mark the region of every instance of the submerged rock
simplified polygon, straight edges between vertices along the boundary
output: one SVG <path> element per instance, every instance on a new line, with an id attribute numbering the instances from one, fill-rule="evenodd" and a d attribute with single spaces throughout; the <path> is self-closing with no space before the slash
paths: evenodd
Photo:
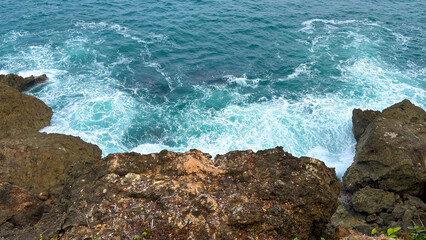
<path id="1" fill-rule="evenodd" d="M 83 164 L 74 168 L 66 185 L 66 198 L 70 199 L 69 218 L 66 222 L 62 239 L 83 239 L 93 234 L 106 239 L 115 237 L 121 239 L 146 233 L 150 239 L 244 239 L 252 238 L 263 239 L 315 239 L 320 237 L 337 206 L 337 198 L 341 185 L 336 176 L 334 170 L 326 167 L 321 161 L 310 158 L 297 158 L 279 148 L 256 152 L 249 151 L 236 151 L 211 159 L 210 155 L 194 150 L 184 153 L 178 153 L 163 151 L 158 154 L 142 155 L 134 153 L 114 154 L 108 156 L 104 160 L 89 167 Z"/>

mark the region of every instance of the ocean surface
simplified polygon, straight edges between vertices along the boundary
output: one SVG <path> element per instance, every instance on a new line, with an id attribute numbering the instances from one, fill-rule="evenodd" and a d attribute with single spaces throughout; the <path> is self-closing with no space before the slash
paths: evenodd
<path id="1" fill-rule="evenodd" d="M 131 151 L 143 153 L 157 152 L 161 150 L 184 151 L 194 148 L 216 155 L 232 150 L 259 149 L 283 146 L 285 150 L 297 156 L 307 155 L 324 161 L 341 175 L 352 162 L 355 143 L 351 130 L 351 117 L 353 108 L 380 110 L 406 98 L 425 109 L 426 101 L 426 0 L 403 1 L 377 0 L 359 1 L 231 0 L 157 0 L 131 1 L 127 0 L 37 1 L 23 1 L 0 0 L 0 73 L 17 73 L 25 76 L 47 73 L 49 81 L 27 92 L 41 99 L 54 110 L 52 125 L 41 131 L 75 135 L 100 146 L 104 154 Z"/>

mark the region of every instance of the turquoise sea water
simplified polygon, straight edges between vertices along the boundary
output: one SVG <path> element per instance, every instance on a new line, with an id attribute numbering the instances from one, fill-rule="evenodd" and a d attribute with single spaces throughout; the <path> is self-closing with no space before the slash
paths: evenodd
<path id="1" fill-rule="evenodd" d="M 134 151 L 148 153 L 165 149 L 183 151 L 196 148 L 214 155 L 237 149 L 260 149 L 280 146 L 297 156 L 306 155 L 321 159 L 342 174 L 352 161 L 355 142 L 351 132 L 351 116 L 353 108 L 367 108 L 379 110 L 405 98 L 424 108 L 426 104 L 426 2 L 421 0 L 407 1 L 324 1 L 232 0 L 130 1 L 126 0 L 42 1 L 20 1 L 0 0 L 0 73 L 15 73 L 26 75 L 47 73 L 49 82 L 32 89 L 29 93 L 45 101 L 54 111 L 52 125 L 42 131 L 70 134 L 99 145 L 105 155 L 114 152 Z"/>

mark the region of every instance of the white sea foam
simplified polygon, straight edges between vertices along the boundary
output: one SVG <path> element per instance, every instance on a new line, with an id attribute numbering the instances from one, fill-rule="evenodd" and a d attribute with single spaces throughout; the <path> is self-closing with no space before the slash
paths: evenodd
<path id="1" fill-rule="evenodd" d="M 166 71 L 159 63 L 155 62 L 144 62 L 145 66 L 154 68 L 156 71 L 162 75 L 167 83 L 170 90 L 170 91 L 174 91 L 176 87 L 175 85 L 176 85 Z"/>
<path id="2" fill-rule="evenodd" d="M 305 75 L 310 76 L 312 71 L 311 70 L 309 65 L 302 63 L 295 69 L 293 73 L 287 76 L 287 80 L 290 80 L 298 77 L 302 74 Z"/>
<path id="3" fill-rule="evenodd" d="M 20 38 L 28 35 L 30 33 L 26 31 L 19 31 L 11 30 L 13 31 L 9 32 L 3 40 L 3 42 L 7 43 L 10 42 L 14 42 Z"/>
<path id="4" fill-rule="evenodd" d="M 137 115 L 139 103 L 129 94 L 119 89 L 120 83 L 115 79 L 111 77 L 112 68 L 118 65 L 126 65 L 132 60 L 120 55 L 108 64 L 97 59 L 102 59 L 102 55 L 91 48 L 91 43 L 87 38 L 78 37 L 67 40 L 64 48 L 54 47 L 50 45 L 36 46 L 31 46 L 17 54 L 0 59 L 0 63 L 5 67 L 1 72 L 8 73 L 13 72 L 25 76 L 47 74 L 49 79 L 42 89 L 30 93 L 41 99 L 48 105 L 54 107 L 54 113 L 51 126 L 41 129 L 45 132 L 61 133 L 79 136 L 84 140 L 98 145 L 105 153 L 129 151 L 122 142 L 128 128 L 132 123 L 133 118 Z M 70 56 L 82 56 L 91 54 L 96 56 L 93 62 L 84 66 L 84 72 L 70 74 L 66 67 L 70 64 L 69 60 Z"/>
<path id="5" fill-rule="evenodd" d="M 115 23 L 99 22 L 88 22 L 80 21 L 74 24 L 77 27 L 81 27 L 85 29 L 100 30 L 105 30 L 105 29 L 114 31 L 119 34 L 126 38 L 130 38 L 140 43 L 145 43 L 147 42 L 140 38 L 135 36 L 136 33 L 130 30 L 126 27 Z"/>
<path id="6" fill-rule="evenodd" d="M 336 70 L 340 71 L 341 75 L 335 78 L 336 90 L 342 85 L 341 91 L 325 94 L 307 94 L 296 100 L 289 100 L 284 97 L 278 97 L 268 100 L 264 97 L 261 101 L 245 105 L 245 95 L 225 88 L 217 88 L 195 87 L 194 89 L 203 93 L 203 99 L 199 99 L 192 106 L 182 110 L 179 116 L 169 119 L 169 124 L 182 124 L 168 137 L 187 143 L 183 146 L 175 147 L 153 143 L 143 145 L 132 150 L 143 153 L 147 153 L 162 148 L 174 151 L 186 151 L 193 148 L 199 149 L 212 155 L 221 154 L 231 150 L 248 149 L 258 150 L 278 146 L 283 146 L 285 150 L 297 156 L 305 155 L 318 158 L 326 162 L 327 166 L 336 167 L 337 173 L 341 176 L 353 160 L 355 141 L 352 135 L 351 111 L 355 108 L 380 110 L 406 98 L 421 107 L 425 107 L 426 93 L 421 87 L 408 84 L 413 79 L 420 76 L 424 78 L 424 68 L 418 68 L 413 62 L 412 70 L 402 71 L 394 66 L 373 57 L 364 57 L 355 56 L 336 65 Z M 200 111 L 199 105 L 215 100 L 215 91 L 228 91 L 234 102 L 223 109 L 204 112 Z M 306 68 L 303 64 L 298 67 L 300 72 Z M 231 83 L 237 83 L 231 76 Z M 243 77 L 241 81 L 246 81 L 247 77 Z M 294 79 L 301 75 L 294 75 Z"/>
<path id="7" fill-rule="evenodd" d="M 158 144 L 142 144 L 137 147 L 132 149 L 131 151 L 143 154 L 157 153 L 161 151 L 162 150 L 166 149 L 170 151 L 179 152 L 185 152 L 189 150 L 189 149 L 186 148 L 172 147 L 166 145 Z"/>
<path id="8" fill-rule="evenodd" d="M 247 78 L 247 76 L 248 75 L 244 74 L 241 77 L 237 77 L 232 75 L 228 75 L 224 76 L 224 77 L 230 85 L 235 84 L 239 86 L 246 87 L 256 88 L 257 87 L 260 80 L 259 78 L 251 79 Z"/>
<path id="9" fill-rule="evenodd" d="M 299 31 L 304 33 L 313 34 L 316 29 L 318 23 L 319 24 L 324 24 L 324 28 L 327 30 L 335 30 L 340 29 L 337 27 L 341 25 L 346 26 L 352 26 L 356 25 L 377 27 L 388 31 L 389 32 L 393 32 L 391 29 L 387 28 L 376 22 L 373 22 L 367 19 L 361 20 L 347 20 L 325 19 L 312 19 L 306 21 L 302 23 L 302 27 Z"/>
<path id="10" fill-rule="evenodd" d="M 294 71 L 283 80 L 288 81 L 317 73 L 318 66 L 331 59 L 334 65 L 330 65 L 337 74 L 317 81 L 331 81 L 336 90 L 328 93 L 311 91 L 290 99 L 284 94 L 259 96 L 253 101 L 245 91 L 249 88 L 257 88 L 263 79 L 249 77 L 245 74 L 240 76 L 228 75 L 223 78 L 228 83 L 210 86 L 200 85 L 193 86 L 193 90 L 201 97 L 194 100 L 178 99 L 176 105 L 171 102 L 156 104 L 146 101 L 136 88 L 126 92 L 112 73 L 117 66 L 128 66 L 134 59 L 125 55 L 106 56 L 92 46 L 103 42 L 102 38 L 94 40 L 80 36 L 72 37 L 61 47 L 49 45 L 33 46 L 16 53 L 0 57 L 1 73 L 15 72 L 27 76 L 47 73 L 50 80 L 42 88 L 30 93 L 40 98 L 55 109 L 51 126 L 42 130 L 80 136 L 85 140 L 99 145 L 105 154 L 132 150 L 141 153 L 157 152 L 162 149 L 185 151 L 196 148 L 214 155 L 238 149 L 250 149 L 257 150 L 281 145 L 287 151 L 298 156 L 307 155 L 321 159 L 329 166 L 337 168 L 337 172 L 340 176 L 352 162 L 355 142 L 351 132 L 351 117 L 353 108 L 369 108 L 380 110 L 405 98 L 424 108 L 426 100 L 424 86 L 426 69 L 413 63 L 403 70 L 377 57 L 377 48 L 383 44 L 380 39 L 375 39 L 365 32 L 357 32 L 354 28 L 365 26 L 382 28 L 395 37 L 397 44 L 403 45 L 411 40 L 373 22 L 353 20 L 338 21 L 334 20 L 314 19 L 303 23 L 302 33 L 307 38 L 299 40 L 306 46 L 307 60 L 295 66 Z M 78 22 L 75 27 L 96 31 L 109 31 L 146 45 L 156 41 L 167 41 L 167 36 L 152 34 L 145 37 L 125 27 L 115 24 Z M 129 129 L 144 120 L 156 117 L 160 119 L 165 134 L 156 133 L 154 139 L 138 139 L 142 143 L 138 146 L 126 144 Z M 168 74 L 164 66 L 151 59 L 145 60 L 146 67 L 152 67 L 164 77 L 172 91 L 179 83 Z M 70 58 L 95 56 L 93 61 L 70 73 Z M 217 107 L 213 104 L 219 96 L 226 95 L 226 105 Z M 352 26 L 348 31 L 340 31 L 342 27 Z M 176 111 L 177 105 L 185 107 Z M 341 57 L 342 52 L 350 57 Z M 140 97 L 135 99 L 131 93 Z M 204 109 L 208 105 L 213 107 Z"/>
<path id="11" fill-rule="evenodd" d="M 336 20 L 330 19 L 332 20 L 324 19 L 312 19 L 302 23 L 303 27 L 304 26 L 300 31 L 308 33 L 313 33 L 314 25 L 316 23 L 320 22 L 320 23 L 336 25 L 348 24 L 352 23 L 359 22 L 358 20 Z"/>

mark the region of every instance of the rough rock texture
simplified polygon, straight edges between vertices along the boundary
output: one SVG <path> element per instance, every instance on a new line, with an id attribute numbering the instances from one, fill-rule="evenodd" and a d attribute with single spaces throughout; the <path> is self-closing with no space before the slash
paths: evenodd
<path id="1" fill-rule="evenodd" d="M 45 76 L 24 78 L 12 74 L 0 77 L 0 182 L 5 182 L 0 184 L 0 239 L 39 239 L 39 234 L 46 231 L 51 232 L 58 232 L 62 223 L 63 216 L 59 213 L 63 211 L 61 205 L 49 206 L 61 197 L 65 177 L 76 163 L 100 161 L 101 157 L 101 151 L 97 146 L 86 143 L 79 138 L 66 135 L 39 133 L 38 130 L 49 125 L 52 114 L 52 110 L 41 101 L 31 96 L 26 95 L 19 92 L 36 83 L 45 80 Z"/>
<path id="2" fill-rule="evenodd" d="M 24 78 L 18 75 L 14 74 L 8 74 L 6 75 L 0 75 L 0 83 L 4 83 L 4 84 L 14 88 L 21 92 L 29 90 L 32 87 L 47 80 L 47 76 L 44 74 L 37 77 L 32 76 Z"/>
<path id="3" fill-rule="evenodd" d="M 52 114 L 52 110 L 37 98 L 20 93 L 17 89 L 22 90 L 38 81 L 45 80 L 46 75 L 36 78 L 33 77 L 25 78 L 12 74 L 0 76 L 0 96 L 0 182 L 8 182 L 24 188 L 38 195 L 58 194 L 61 192 L 64 178 L 68 171 L 70 166 L 78 162 L 85 161 L 95 161 L 101 159 L 101 151 L 97 146 L 84 142 L 80 138 L 65 135 L 40 133 L 37 131 L 50 124 Z M 10 84 L 9 86 L 2 83 Z"/>
<path id="4" fill-rule="evenodd" d="M 52 114 L 51 110 L 39 100 L 20 93 L 6 83 L 22 91 L 29 84 L 26 79 L 14 75 L 0 76 L 0 124 L 0 183 L 0 210 L 0 239 L 39 239 L 41 232 L 44 239 L 59 237 L 63 239 L 93 239 L 94 235 L 99 239 L 128 239 L 139 234 L 151 239 L 294 239 L 315 239 L 323 235 L 325 228 L 337 206 L 337 196 L 341 187 L 333 169 L 327 168 L 321 161 L 305 157 L 297 158 L 279 148 L 256 152 L 248 151 L 233 152 L 218 156 L 213 161 L 210 155 L 195 150 L 185 153 L 162 152 L 157 154 L 143 155 L 132 153 L 110 155 L 101 161 L 101 152 L 98 147 L 84 142 L 80 138 L 58 134 L 38 133 L 39 129 L 48 125 Z"/>
<path id="5" fill-rule="evenodd" d="M 385 191 L 381 189 L 375 189 L 368 186 L 363 188 L 356 192 L 354 194 L 352 198 L 352 204 L 354 209 L 358 212 L 364 212 L 369 214 L 378 213 L 384 210 L 392 209 L 394 205 L 395 201 L 395 197 L 394 193 Z"/>
<path id="6" fill-rule="evenodd" d="M 333 240 L 339 240 L 346 237 L 353 235 L 354 235 L 357 233 L 353 230 L 344 228 L 340 226 L 335 229 L 335 236 L 334 234 Z"/>
<path id="7" fill-rule="evenodd" d="M 58 195 L 61 191 L 63 187 L 65 176 L 71 166 L 78 162 L 95 161 L 101 159 L 101 151 L 97 146 L 87 143 L 76 137 L 58 134 L 35 133 L 33 134 L 22 135 L 18 138 L 0 140 L 0 182 L 6 181 L 26 189 L 37 195 L 41 194 L 46 196 L 51 194 Z"/>
<path id="8" fill-rule="evenodd" d="M 68 217 L 63 226 L 65 230 L 61 239 L 85 239 L 94 234 L 103 239 L 127 239 L 145 233 L 152 239 L 292 239 L 297 236 L 301 239 L 319 239 L 337 206 L 337 198 L 341 185 L 334 172 L 318 160 L 310 158 L 297 158 L 279 148 L 255 152 L 249 151 L 237 151 L 218 156 L 213 161 L 209 155 L 193 149 L 185 154 L 163 151 L 158 154 L 144 155 L 130 153 L 109 155 L 104 160 L 89 167 L 84 164 L 74 167 L 65 190 L 68 195 L 63 199 L 70 199 Z"/>
<path id="9" fill-rule="evenodd" d="M 353 229 L 357 231 L 364 232 L 368 232 L 368 229 L 369 231 L 371 227 L 366 221 L 366 215 L 362 213 L 357 212 L 352 208 L 346 204 L 342 204 L 341 201 L 336 211 L 333 215 L 331 221 L 332 225 L 334 225 L 334 227 L 341 227 L 347 229 Z"/>
<path id="10" fill-rule="evenodd" d="M 16 136 L 30 132 L 36 132 L 42 128 L 49 125 L 52 114 L 52 110 L 40 100 L 34 97 L 19 93 L 16 89 L 1 83 L 0 84 L 0 139 L 9 137 Z"/>
<path id="11" fill-rule="evenodd" d="M 343 177 L 343 183 L 344 187 L 340 195 L 341 205 L 332 218 L 332 225 L 353 229 L 368 234 L 373 227 L 383 231 L 390 227 L 403 227 L 406 231 L 408 226 L 412 226 L 412 220 L 419 225 L 426 222 L 425 192 L 426 188 L 426 114 L 424 110 L 414 105 L 407 99 L 380 112 L 355 110 L 353 118 L 354 125 L 353 130 L 355 136 L 358 140 L 356 147 L 356 154 L 353 163 L 348 169 Z"/>
<path id="12" fill-rule="evenodd" d="M 360 109 L 354 109 L 353 112 L 352 120 L 353 124 L 353 134 L 356 140 L 357 141 L 358 141 L 362 134 L 363 134 L 367 127 L 380 113 L 379 111 L 367 110 L 364 111 Z"/>
<path id="13" fill-rule="evenodd" d="M 23 189 L 5 182 L 0 183 L 0 225 L 5 224 L 10 224 L 14 226 L 28 226 L 37 223 L 40 219 L 44 212 L 45 204 L 39 199 L 27 191 Z"/>
<path id="14" fill-rule="evenodd" d="M 373 236 L 375 237 L 359 234 L 351 234 L 351 235 L 341 239 L 342 240 L 402 240 L 402 238 L 389 238 L 383 235 L 377 236 Z"/>
<path id="15" fill-rule="evenodd" d="M 377 188 L 402 194 L 409 193 L 425 199 L 426 179 L 426 112 L 422 109 L 414 105 L 409 100 L 405 100 L 386 109 L 373 120 L 368 126 L 358 141 L 356 148 L 356 155 L 353 163 L 346 172 L 343 178 L 345 188 L 351 192 L 353 192 L 368 185 Z"/>

